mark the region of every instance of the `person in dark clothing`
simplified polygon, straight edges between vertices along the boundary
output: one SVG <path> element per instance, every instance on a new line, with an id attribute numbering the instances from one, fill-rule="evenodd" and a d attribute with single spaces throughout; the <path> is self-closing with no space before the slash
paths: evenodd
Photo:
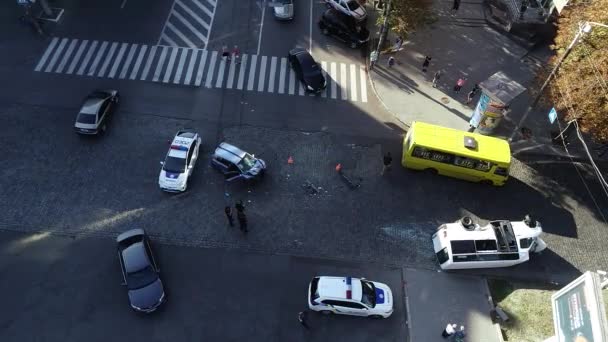
<path id="1" fill-rule="evenodd" d="M 298 313 L 298 320 L 303 327 L 307 329 L 311 329 L 310 328 L 307 322 L 307 313 L 306 311 L 302 311 Z"/>
<path id="2" fill-rule="evenodd" d="M 460 4 L 461 0 L 454 0 L 453 2 L 453 6 L 452 11 L 456 12 L 457 11 L 458 11 Z"/>
<path id="3" fill-rule="evenodd" d="M 234 226 L 232 211 L 232 208 L 229 206 L 225 206 L 225 214 L 228 220 L 229 224 L 231 227 Z"/>
<path id="4" fill-rule="evenodd" d="M 468 94 L 467 98 L 467 102 L 465 103 L 469 104 L 473 99 L 477 93 L 480 89 L 481 88 L 477 85 L 479 84 L 475 84 L 474 86 Z"/>
<path id="5" fill-rule="evenodd" d="M 433 57 L 427 56 L 425 56 L 425 59 L 422 66 L 422 71 L 425 72 L 427 71 L 429 65 L 432 58 Z"/>
<path id="6" fill-rule="evenodd" d="M 389 151 L 383 158 L 383 168 L 381 174 L 382 175 L 387 171 L 389 171 L 391 167 L 392 161 L 392 157 Z"/>
<path id="7" fill-rule="evenodd" d="M 237 219 L 239 223 L 239 227 L 240 229 L 243 233 L 247 233 L 248 232 L 247 225 L 247 219 L 245 213 L 242 211 L 238 211 L 237 214 Z"/>
<path id="8" fill-rule="evenodd" d="M 235 205 L 235 207 L 238 213 L 239 212 L 244 212 L 245 208 L 245 207 L 242 200 L 239 200 Z"/>

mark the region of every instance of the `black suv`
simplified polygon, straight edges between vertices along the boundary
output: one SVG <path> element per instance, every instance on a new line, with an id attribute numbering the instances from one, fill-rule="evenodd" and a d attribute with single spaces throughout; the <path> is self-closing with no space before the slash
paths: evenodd
<path id="1" fill-rule="evenodd" d="M 370 36 L 369 32 L 365 27 L 348 16 L 333 9 L 328 9 L 322 16 L 318 23 L 319 27 L 324 35 L 332 35 L 337 38 L 348 43 L 351 48 L 357 48 L 368 42 Z"/>

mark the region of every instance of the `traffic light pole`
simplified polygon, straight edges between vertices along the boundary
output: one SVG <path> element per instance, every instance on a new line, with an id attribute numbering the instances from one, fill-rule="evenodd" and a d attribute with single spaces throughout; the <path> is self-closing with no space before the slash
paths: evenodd
<path id="1" fill-rule="evenodd" d="M 392 4 L 392 0 L 389 0 L 384 9 L 384 19 L 378 43 L 376 50 L 372 52 L 372 56 L 376 56 L 370 59 L 370 69 L 372 69 L 378 58 L 380 54 L 381 49 L 388 34 L 388 19 L 390 12 Z"/>

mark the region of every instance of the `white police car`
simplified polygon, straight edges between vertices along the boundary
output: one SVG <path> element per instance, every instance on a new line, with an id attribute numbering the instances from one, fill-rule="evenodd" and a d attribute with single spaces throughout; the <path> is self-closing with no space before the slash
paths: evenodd
<path id="1" fill-rule="evenodd" d="M 188 130 L 183 130 L 178 132 L 174 138 L 164 161 L 161 161 L 162 169 L 161 169 L 158 182 L 161 189 L 170 192 L 182 192 L 186 190 L 189 176 L 191 176 L 195 164 L 199 154 L 199 150 L 202 139 L 196 132 Z"/>
<path id="2" fill-rule="evenodd" d="M 392 292 L 388 286 L 382 283 L 370 281 L 362 278 L 323 276 L 318 276 L 313 278 L 309 286 L 308 303 L 310 309 L 325 314 L 339 314 L 370 317 L 375 318 L 388 318 L 393 312 L 393 297 Z"/>

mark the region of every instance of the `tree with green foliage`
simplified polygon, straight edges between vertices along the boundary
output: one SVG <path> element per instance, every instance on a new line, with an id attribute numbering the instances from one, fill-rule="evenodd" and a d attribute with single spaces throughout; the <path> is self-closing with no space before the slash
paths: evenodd
<path id="1" fill-rule="evenodd" d="M 409 34 L 415 31 L 420 27 L 434 20 L 434 18 L 430 9 L 432 2 L 431 0 L 392 0 L 391 8 L 391 12 L 389 15 L 388 25 L 390 30 L 401 36 L 405 39 Z M 385 16 L 379 16 L 377 24 L 382 25 Z"/>
<path id="2" fill-rule="evenodd" d="M 542 98 L 543 102 L 550 106 L 554 106 L 562 118 L 567 121 L 576 119 L 581 130 L 590 134 L 597 142 L 608 142 L 608 28 L 592 25 L 592 30 L 581 37 L 559 67 L 555 76 L 549 83 Z M 561 13 L 557 21 L 557 34 L 551 48 L 557 52 L 550 62 L 552 68 L 566 51 L 579 30 L 579 25 L 587 21 L 608 24 L 608 0 L 571 0 Z M 538 75 L 539 81 L 548 78 L 549 71 L 545 70 Z"/>

